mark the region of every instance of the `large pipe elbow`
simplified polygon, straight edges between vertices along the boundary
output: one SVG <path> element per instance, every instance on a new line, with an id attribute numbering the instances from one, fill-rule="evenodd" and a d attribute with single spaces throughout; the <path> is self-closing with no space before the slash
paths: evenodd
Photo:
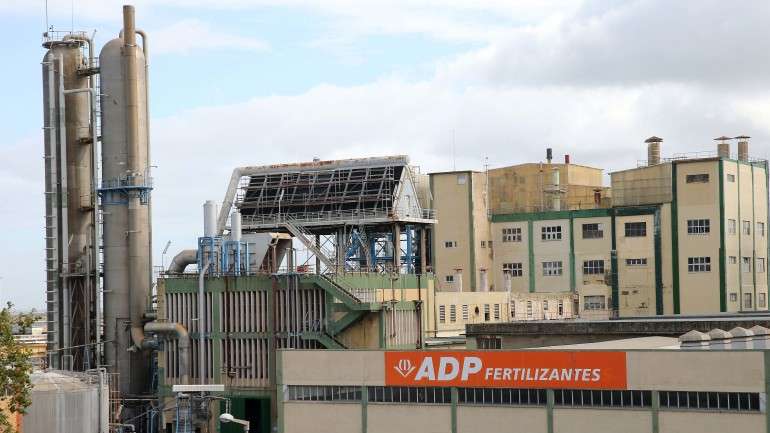
<path id="1" fill-rule="evenodd" d="M 182 384 L 188 384 L 190 371 L 190 338 L 187 330 L 181 323 L 167 322 L 160 322 L 155 321 L 144 324 L 144 331 L 149 334 L 169 334 L 174 335 L 178 344 L 179 373 Z"/>
<path id="2" fill-rule="evenodd" d="M 167 270 L 168 273 L 183 273 L 187 266 L 197 263 L 197 249 L 186 249 L 179 252 L 173 259 Z"/>

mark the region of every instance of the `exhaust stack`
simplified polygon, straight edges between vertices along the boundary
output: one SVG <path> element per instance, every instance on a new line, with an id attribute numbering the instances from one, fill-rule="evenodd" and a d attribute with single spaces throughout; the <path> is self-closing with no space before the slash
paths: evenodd
<path id="1" fill-rule="evenodd" d="M 738 161 L 748 162 L 749 158 L 749 146 L 748 139 L 752 137 L 750 137 L 745 135 L 741 135 L 734 138 L 738 140 Z"/>
<path id="2" fill-rule="evenodd" d="M 724 136 L 714 138 L 714 141 L 718 141 L 717 148 L 718 157 L 726 159 L 730 159 L 730 145 L 729 140 L 732 140 L 732 138 Z"/>
<path id="3" fill-rule="evenodd" d="M 661 144 L 663 140 L 662 138 L 656 136 L 652 136 L 645 140 L 648 146 L 648 166 L 651 166 L 660 164 L 660 158 Z"/>

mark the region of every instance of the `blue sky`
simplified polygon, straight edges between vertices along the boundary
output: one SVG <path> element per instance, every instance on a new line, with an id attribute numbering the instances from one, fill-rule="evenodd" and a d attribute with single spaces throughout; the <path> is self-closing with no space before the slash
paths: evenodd
<path id="1" fill-rule="evenodd" d="M 681 152 L 713 150 L 713 136 L 751 134 L 751 154 L 763 158 L 770 157 L 770 28 L 764 21 L 770 14 L 770 3 L 760 0 L 725 5 L 719 1 L 670 2 L 659 0 L 592 1 L 552 0 L 323 0 L 137 0 L 137 25 L 149 33 L 153 159 L 155 166 L 154 242 L 156 263 L 167 240 L 172 242 L 170 253 L 193 245 L 200 229 L 201 204 L 208 199 L 221 200 L 233 166 L 402 153 L 426 171 L 460 168 L 481 169 L 487 157 L 493 166 L 543 160 L 545 147 L 553 147 L 556 154 L 570 153 L 574 162 L 615 170 L 626 168 L 645 158 L 643 140 L 652 134 L 664 137 L 663 156 Z M 42 177 L 41 33 L 44 29 L 43 0 L 0 0 L 0 32 L 7 43 L 0 78 L 6 85 L 0 105 L 0 161 L 0 225 L 9 228 L 0 235 L 0 300 L 11 300 L 23 308 L 43 308 L 43 212 Z M 75 0 L 75 29 L 94 31 L 99 45 L 116 36 L 121 24 L 121 3 L 113 0 Z M 61 30 L 70 28 L 71 0 L 49 0 L 50 23 Z"/>

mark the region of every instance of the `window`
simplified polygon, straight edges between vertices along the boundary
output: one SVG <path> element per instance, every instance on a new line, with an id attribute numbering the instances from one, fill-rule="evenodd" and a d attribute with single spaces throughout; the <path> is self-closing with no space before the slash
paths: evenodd
<path id="1" fill-rule="evenodd" d="M 756 266 L 755 268 L 757 273 L 764 273 L 766 268 L 765 258 L 756 258 Z"/>
<path id="2" fill-rule="evenodd" d="M 738 293 L 733 292 L 729 294 L 730 302 L 737 302 L 738 299 L 737 294 Z"/>
<path id="3" fill-rule="evenodd" d="M 757 307 L 760 308 L 766 308 L 766 294 L 764 293 L 758 293 L 757 300 Z"/>
<path id="4" fill-rule="evenodd" d="M 458 388 L 458 403 L 465 405 L 477 405 L 534 406 L 544 406 L 546 403 L 546 390 L 542 389 L 519 389 L 497 388 Z"/>
<path id="5" fill-rule="evenodd" d="M 688 272 L 711 272 L 711 257 L 688 257 Z"/>
<path id="6" fill-rule="evenodd" d="M 501 349 L 501 337 L 488 337 L 477 337 L 477 347 L 480 349 Z"/>
<path id="7" fill-rule="evenodd" d="M 554 402 L 556 406 L 587 407 L 612 407 L 623 408 L 634 407 L 638 408 L 651 407 L 652 391 L 626 390 L 622 391 L 618 390 L 609 391 L 605 390 L 582 390 L 556 389 L 554 392 Z"/>
<path id="8" fill-rule="evenodd" d="M 468 321 L 469 319 L 469 313 L 468 306 L 469 305 L 465 304 L 463 305 L 462 306 L 462 320 L 464 321 Z"/>
<path id="9" fill-rule="evenodd" d="M 603 238 L 603 234 L 604 226 L 602 223 L 588 223 L 588 224 L 582 224 L 583 239 L 598 239 Z"/>
<path id="10" fill-rule="evenodd" d="M 752 412 L 760 412 L 760 397 L 758 393 L 718 392 L 666 391 L 659 391 L 661 409 L 681 409 L 719 411 Z"/>
<path id="11" fill-rule="evenodd" d="M 515 318 L 516 316 L 516 303 L 515 301 L 511 301 L 510 304 L 510 312 L 511 318 Z"/>
<path id="12" fill-rule="evenodd" d="M 542 264 L 543 272 L 543 276 L 561 276 L 563 272 L 562 265 L 562 261 L 550 261 L 548 262 L 543 262 Z"/>
<path id="13" fill-rule="evenodd" d="M 288 400 L 295 401 L 360 401 L 362 396 L 361 387 L 357 386 L 320 386 L 298 385 L 289 385 L 287 389 L 288 396 Z"/>
<path id="14" fill-rule="evenodd" d="M 541 240 L 546 241 L 562 240 L 562 226 L 547 226 L 541 228 Z"/>
<path id="15" fill-rule="evenodd" d="M 494 308 L 493 310 L 494 314 L 494 318 L 495 320 L 499 320 L 500 318 L 500 304 L 494 304 Z"/>
<path id="16" fill-rule="evenodd" d="M 757 222 L 756 225 L 756 234 L 761 237 L 764 237 L 765 235 L 765 223 L 763 222 Z"/>
<path id="17" fill-rule="evenodd" d="M 694 219 L 692 220 L 687 220 L 687 234 L 706 234 L 710 232 L 710 219 Z"/>
<path id="18" fill-rule="evenodd" d="M 492 240 L 488 240 L 487 243 L 489 248 L 492 248 L 493 246 L 493 242 Z"/>
<path id="19" fill-rule="evenodd" d="M 527 301 L 527 306 L 526 304 L 527 312 L 527 317 L 530 318 L 531 318 L 533 313 L 532 306 L 532 301 Z"/>
<path id="20" fill-rule="evenodd" d="M 509 274 L 513 277 L 519 277 L 523 276 L 523 270 L 522 263 L 503 263 L 503 272 Z"/>
<path id="21" fill-rule="evenodd" d="M 605 297 L 604 295 L 590 295 L 588 296 L 584 296 L 584 310 L 603 310 L 606 308 Z"/>
<path id="22" fill-rule="evenodd" d="M 522 237 L 521 232 L 521 228 L 502 228 L 502 242 L 521 242 Z"/>
<path id="23" fill-rule="evenodd" d="M 445 241 L 445 248 L 453 248 L 457 247 L 457 242 L 455 241 Z"/>
<path id="24" fill-rule="evenodd" d="M 449 283 L 453 283 L 454 281 L 454 275 L 446 275 L 445 278 L 445 282 Z"/>
<path id="25" fill-rule="evenodd" d="M 629 222 L 625 224 L 625 237 L 642 237 L 646 236 L 646 222 Z"/>
<path id="26" fill-rule="evenodd" d="M 604 266 L 604 260 L 588 260 L 583 262 L 583 275 L 591 275 L 604 274 L 605 271 Z"/>
<path id="27" fill-rule="evenodd" d="M 628 258 L 630 259 L 625 259 L 626 265 L 627 266 L 647 266 L 647 258 Z"/>
<path id="28" fill-rule="evenodd" d="M 729 264 L 737 264 L 737 257 L 735 256 L 729 256 L 728 259 Z"/>
<path id="29" fill-rule="evenodd" d="M 728 219 L 728 234 L 733 235 L 737 234 L 736 233 L 737 228 L 736 227 L 736 220 L 734 219 Z"/>
<path id="30" fill-rule="evenodd" d="M 446 321 L 445 307 L 444 305 L 440 305 L 439 308 L 439 323 L 445 323 Z"/>
<path id="31" fill-rule="evenodd" d="M 693 174 L 689 175 L 686 175 L 686 183 L 705 183 L 709 182 L 709 174 Z"/>
<path id="32" fill-rule="evenodd" d="M 742 233 L 745 235 L 750 235 L 751 233 L 751 222 L 749 221 L 746 220 L 742 221 Z"/>
<path id="33" fill-rule="evenodd" d="M 481 248 L 486 248 L 486 242 L 485 240 L 481 240 L 480 243 Z"/>
<path id="34" fill-rule="evenodd" d="M 548 300 L 544 300 L 542 303 L 542 308 L 544 312 L 547 312 L 549 307 L 549 303 Z"/>
<path id="35" fill-rule="evenodd" d="M 450 305 L 450 312 L 449 316 L 451 324 L 456 322 L 456 305 Z"/>
<path id="36" fill-rule="evenodd" d="M 369 402 L 382 403 L 394 403 L 445 404 L 451 403 L 451 392 L 450 388 L 440 387 L 398 387 L 376 386 L 371 386 L 367 388 Z"/>
<path id="37" fill-rule="evenodd" d="M 749 309 L 753 308 L 752 303 L 752 294 L 750 293 L 744 293 L 743 298 L 744 296 L 744 309 Z"/>
<path id="38" fill-rule="evenodd" d="M 489 321 L 490 319 L 490 308 L 489 304 L 485 304 L 484 307 L 484 319 L 485 321 Z"/>
<path id="39" fill-rule="evenodd" d="M 563 300 L 559 300 L 558 302 L 557 311 L 559 316 L 563 316 L 564 312 L 564 307 Z"/>
<path id="40" fill-rule="evenodd" d="M 751 257 L 742 257 L 741 267 L 741 271 L 745 273 L 751 272 Z"/>
<path id="41" fill-rule="evenodd" d="M 735 182 L 735 175 L 733 174 L 727 174 L 727 181 L 730 182 Z"/>
<path id="42" fill-rule="evenodd" d="M 457 184 L 459 185 L 463 185 L 467 183 L 467 174 L 458 174 L 457 177 Z"/>

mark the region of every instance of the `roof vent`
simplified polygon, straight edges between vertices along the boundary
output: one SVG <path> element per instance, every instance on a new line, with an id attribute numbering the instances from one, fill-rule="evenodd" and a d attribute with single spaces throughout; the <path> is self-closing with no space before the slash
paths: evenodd
<path id="1" fill-rule="evenodd" d="M 651 166 L 660 164 L 660 154 L 661 144 L 663 140 L 662 138 L 656 136 L 652 136 L 645 140 L 648 146 L 648 166 Z"/>
<path id="2" fill-rule="evenodd" d="M 752 349 L 752 342 L 754 334 L 751 330 L 741 327 L 735 327 L 728 332 L 732 335 L 732 342 L 731 349 Z"/>
<path id="3" fill-rule="evenodd" d="M 701 349 L 705 350 L 709 349 L 709 345 L 711 338 L 708 334 L 703 333 L 696 330 L 692 330 L 687 333 L 679 337 L 680 344 L 680 348 L 685 349 Z"/>
<path id="4" fill-rule="evenodd" d="M 711 338 L 711 342 L 710 347 L 713 350 L 721 350 L 730 349 L 732 340 L 732 335 L 728 332 L 718 328 L 715 328 L 708 332 L 709 337 Z"/>
<path id="5" fill-rule="evenodd" d="M 724 136 L 714 138 L 714 141 L 718 141 L 717 148 L 718 157 L 728 159 L 730 158 L 730 145 L 729 140 L 732 140 L 732 138 Z"/>
<path id="6" fill-rule="evenodd" d="M 750 137 L 745 135 L 741 135 L 734 138 L 738 140 L 738 160 L 746 162 L 749 160 L 749 154 L 748 139 L 752 137 Z"/>

